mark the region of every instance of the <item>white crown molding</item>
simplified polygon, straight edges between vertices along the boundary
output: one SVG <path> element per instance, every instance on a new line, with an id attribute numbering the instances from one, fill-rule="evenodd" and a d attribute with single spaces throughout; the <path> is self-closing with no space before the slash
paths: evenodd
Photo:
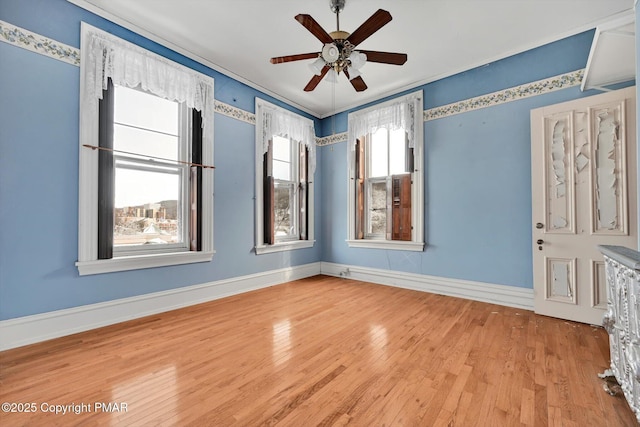
<path id="1" fill-rule="evenodd" d="M 393 89 L 380 94 L 374 99 L 367 98 L 346 106 L 327 115 L 323 115 L 318 118 L 323 119 L 332 115 L 358 108 L 360 106 L 374 102 L 378 99 L 382 99 L 399 95 L 403 92 L 417 88 L 479 67 L 485 66 L 504 59 L 569 37 L 574 36 L 586 31 L 592 30 L 598 26 L 610 20 L 626 14 L 628 10 L 610 16 L 601 18 L 552 36 L 543 37 L 534 42 L 526 43 L 508 51 L 502 52 L 494 57 L 488 58 L 478 62 L 470 63 L 456 69 L 450 70 L 444 73 L 427 77 L 408 84 L 402 87 Z"/>
<path id="2" fill-rule="evenodd" d="M 423 120 L 428 121 L 438 119 L 519 100 L 526 98 L 543 94 L 580 85 L 584 74 L 584 69 L 571 72 L 514 87 L 508 88 L 491 93 L 459 101 L 442 106 L 429 109 L 423 111 Z M 347 132 L 344 132 L 317 139 L 317 145 L 324 146 L 347 141 Z"/>
<path id="3" fill-rule="evenodd" d="M 316 275 L 320 274 L 320 262 L 274 270 L 154 293 L 56 311 L 0 321 L 0 351 L 18 347 L 139 318 L 201 303 Z"/>
<path id="4" fill-rule="evenodd" d="M 152 32 L 132 23 L 113 14 L 85 0 L 66 0 L 79 7 L 142 36 L 152 41 L 170 49 L 184 56 L 221 73 L 226 76 L 275 98 L 311 115 L 317 118 L 318 114 L 301 105 L 298 104 L 260 85 L 210 61 L 194 53 L 189 50 L 169 41 L 162 37 L 157 35 Z"/>
<path id="5" fill-rule="evenodd" d="M 526 288 L 455 279 L 389 270 L 371 268 L 325 262 L 321 262 L 321 274 L 374 283 L 384 285 L 456 297 L 533 311 L 533 290 Z"/>
<path id="6" fill-rule="evenodd" d="M 423 111 L 424 121 L 432 120 L 496 105 L 579 85 L 584 74 L 584 69 L 582 69 L 541 80 L 502 90 Z M 8 43 L 76 66 L 80 66 L 80 50 L 0 20 L 0 41 Z M 215 112 L 255 126 L 255 114 L 219 101 L 215 101 Z M 323 146 L 347 141 L 347 133 L 343 132 L 324 137 L 316 138 L 317 145 Z M 204 61 L 203 65 L 212 66 Z M 291 105 L 299 108 L 296 104 Z"/>
<path id="7" fill-rule="evenodd" d="M 43 55 L 47 57 L 62 61 L 75 66 L 80 66 L 80 49 L 70 46 L 11 24 L 4 21 L 0 20 L 0 41 Z M 222 102 L 214 100 L 215 104 L 215 112 L 250 124 L 255 125 L 255 114 Z"/>

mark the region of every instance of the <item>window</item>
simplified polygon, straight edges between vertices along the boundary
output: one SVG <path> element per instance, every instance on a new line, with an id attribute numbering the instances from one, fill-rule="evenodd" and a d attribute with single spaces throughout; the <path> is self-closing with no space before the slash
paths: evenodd
<path id="1" fill-rule="evenodd" d="M 413 156 L 413 149 L 408 147 L 406 133 L 403 129 L 390 130 L 386 128 L 381 128 L 376 131 L 363 137 L 364 141 L 357 141 L 357 153 L 361 152 L 360 145 L 364 145 L 363 152 L 368 154 L 365 159 L 362 177 L 362 184 L 357 187 L 356 191 L 364 193 L 362 198 L 364 205 L 360 211 L 363 216 L 356 221 L 362 228 L 356 231 L 360 238 L 393 240 L 411 240 L 411 195 L 410 191 Z"/>
<path id="2" fill-rule="evenodd" d="M 312 180 L 315 164 L 315 135 L 312 121 L 256 98 L 256 253 L 259 254 L 313 246 L 313 184 Z"/>
<path id="3" fill-rule="evenodd" d="M 213 80 L 83 23 L 82 28 L 79 213 L 79 257 L 77 265 L 81 275 L 207 261 L 211 260 L 213 253 L 213 173 L 208 166 L 213 164 Z"/>
<path id="4" fill-rule="evenodd" d="M 299 174 L 305 168 L 304 159 L 300 159 L 301 149 L 306 151 L 306 147 L 293 140 L 279 136 L 273 136 L 272 142 L 273 146 L 272 161 L 274 220 L 273 233 L 275 242 L 303 239 L 302 232 L 304 228 L 304 219 L 300 217 L 306 205 L 306 200 L 302 197 L 304 193 L 303 189 L 306 184 L 304 177 Z"/>
<path id="5" fill-rule="evenodd" d="M 112 243 L 114 254 L 134 254 L 143 252 L 188 250 L 189 246 L 189 209 L 191 178 L 189 162 L 191 158 L 191 119 L 187 114 L 191 111 L 183 104 L 163 99 L 145 92 L 120 86 L 114 86 L 113 134 L 114 218 Z M 192 185 L 197 188 L 199 183 L 196 177 Z"/>
<path id="6" fill-rule="evenodd" d="M 349 127 L 348 136 L 350 145 L 349 156 L 350 173 L 349 180 L 349 236 L 347 240 L 349 246 L 358 247 L 421 251 L 424 247 L 423 183 L 422 157 L 423 147 L 421 107 L 421 91 L 396 100 L 390 101 L 349 115 Z"/>

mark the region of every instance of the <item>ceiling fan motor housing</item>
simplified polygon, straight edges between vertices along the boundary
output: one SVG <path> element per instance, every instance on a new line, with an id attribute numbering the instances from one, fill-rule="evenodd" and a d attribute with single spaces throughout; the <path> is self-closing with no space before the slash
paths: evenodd
<path id="1" fill-rule="evenodd" d="M 332 37 L 331 38 L 337 41 L 342 40 L 346 40 L 349 36 L 351 34 L 345 31 L 337 30 L 338 31 L 333 31 L 328 34 Z"/>

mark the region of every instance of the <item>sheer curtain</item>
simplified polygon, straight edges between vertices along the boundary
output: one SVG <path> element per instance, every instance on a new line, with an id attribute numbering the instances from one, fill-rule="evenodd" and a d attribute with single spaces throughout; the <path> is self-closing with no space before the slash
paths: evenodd
<path id="1" fill-rule="evenodd" d="M 349 114 L 348 121 L 348 139 L 351 151 L 355 150 L 356 139 L 367 134 L 372 133 L 381 128 L 386 128 L 390 130 L 405 129 L 408 135 L 409 147 L 413 148 L 415 144 L 414 136 L 415 132 L 416 114 L 421 113 L 420 103 L 421 99 L 417 94 L 403 98 L 396 102 L 377 108 L 368 109 L 361 112 L 357 112 Z"/>
<path id="2" fill-rule="evenodd" d="M 88 64 L 82 64 L 89 69 L 84 82 L 84 95 L 88 101 L 85 105 L 97 106 L 97 100 L 102 98 L 102 91 L 107 88 L 107 83 L 110 77 L 114 84 L 134 88 L 138 87 L 159 97 L 173 101 L 184 103 L 190 108 L 200 111 L 202 115 L 203 140 L 213 141 L 214 103 L 214 82 L 212 78 L 182 66 L 87 24 L 83 24 L 87 31 L 82 34 L 88 38 L 82 42 L 88 50 Z"/>
<path id="3" fill-rule="evenodd" d="M 259 101 L 256 113 L 261 115 L 262 123 L 262 138 L 263 154 L 267 152 L 270 138 L 274 135 L 276 135 L 290 138 L 307 146 L 309 150 L 309 176 L 314 174 L 316 163 L 316 155 L 315 132 L 313 121 L 263 101 Z"/>

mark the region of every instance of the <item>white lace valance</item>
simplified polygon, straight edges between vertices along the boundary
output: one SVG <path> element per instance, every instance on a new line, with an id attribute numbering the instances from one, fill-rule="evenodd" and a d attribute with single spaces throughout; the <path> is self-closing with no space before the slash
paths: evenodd
<path id="1" fill-rule="evenodd" d="M 381 106 L 369 108 L 365 110 L 352 113 L 348 115 L 348 138 L 351 150 L 355 149 L 356 139 L 363 136 L 376 131 L 381 128 L 386 128 L 390 130 L 405 129 L 408 135 L 409 147 L 412 148 L 415 146 L 414 136 L 415 132 L 416 115 L 421 113 L 420 103 L 421 99 L 418 95 L 409 95 L 397 101 L 392 101 Z"/>
<path id="2" fill-rule="evenodd" d="M 84 69 L 84 95 L 89 102 L 84 105 L 97 105 L 95 100 L 102 98 L 102 91 L 107 88 L 107 83 L 109 78 L 117 85 L 133 88 L 139 87 L 159 97 L 173 101 L 184 103 L 189 107 L 200 111 L 202 115 L 203 139 L 207 141 L 213 141 L 214 103 L 214 79 L 197 72 L 82 22 L 82 39 L 83 61 L 81 65 Z"/>
<path id="3" fill-rule="evenodd" d="M 263 154 L 267 152 L 270 138 L 274 135 L 291 138 L 291 139 L 307 146 L 309 150 L 309 174 L 313 175 L 316 164 L 316 155 L 315 130 L 313 121 L 281 108 L 262 100 L 256 100 L 256 115 L 260 117 L 256 124 L 262 123 L 262 129 L 256 129 L 257 133 L 261 132 L 262 140 Z"/>

